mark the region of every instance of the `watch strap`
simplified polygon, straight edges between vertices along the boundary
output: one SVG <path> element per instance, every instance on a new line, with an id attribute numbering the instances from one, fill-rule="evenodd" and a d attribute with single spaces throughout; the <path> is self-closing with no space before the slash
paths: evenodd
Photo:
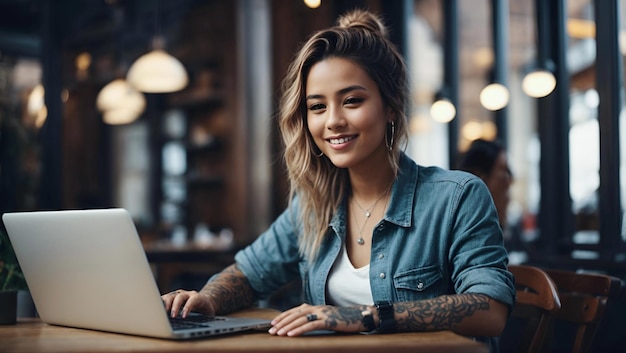
<path id="1" fill-rule="evenodd" d="M 396 331 L 396 327 L 394 315 L 394 311 L 393 304 L 388 301 L 379 301 L 375 303 L 379 318 L 379 323 L 378 332 L 385 333 L 394 332 Z"/>

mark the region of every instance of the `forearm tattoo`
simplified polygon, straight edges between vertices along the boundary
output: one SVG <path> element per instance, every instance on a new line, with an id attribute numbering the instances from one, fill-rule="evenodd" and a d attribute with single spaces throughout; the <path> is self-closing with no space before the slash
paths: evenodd
<path id="1" fill-rule="evenodd" d="M 422 331 L 445 330 L 451 329 L 464 319 L 473 315 L 477 311 L 482 310 L 489 311 L 489 297 L 482 294 L 461 294 L 457 295 L 449 295 L 421 301 L 395 303 L 394 307 L 396 312 L 400 318 L 397 323 L 398 330 L 403 331 Z"/>
<path id="2" fill-rule="evenodd" d="M 225 269 L 217 276 L 205 285 L 201 291 L 201 293 L 208 295 L 212 300 L 215 306 L 216 314 L 221 314 L 229 312 L 252 305 L 254 298 L 254 292 L 244 274 L 233 264 Z"/>
<path id="3" fill-rule="evenodd" d="M 323 311 L 326 317 L 325 322 L 327 328 L 331 330 L 338 327 L 339 325 L 343 324 L 347 327 L 351 326 L 356 325 L 360 326 L 362 318 L 360 313 L 368 307 L 364 305 L 360 307 L 338 307 L 330 306 L 324 309 Z"/>

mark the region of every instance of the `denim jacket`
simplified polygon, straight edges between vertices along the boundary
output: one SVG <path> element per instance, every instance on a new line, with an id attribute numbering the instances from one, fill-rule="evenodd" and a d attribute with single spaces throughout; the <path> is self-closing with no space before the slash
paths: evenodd
<path id="1" fill-rule="evenodd" d="M 487 187 L 479 178 L 465 172 L 418 166 L 403 153 L 400 160 L 400 170 L 392 188 L 391 198 L 384 217 L 373 230 L 370 266 L 370 285 L 374 301 L 387 300 L 393 302 L 422 300 L 453 293 L 481 293 L 512 307 L 515 296 L 513 277 L 507 269 L 507 257 L 495 208 Z M 297 238 L 300 229 L 297 198 L 256 241 L 236 254 L 235 260 L 253 288 L 260 297 L 268 296 L 282 285 L 299 276 L 302 280 L 305 302 L 315 305 L 326 304 L 326 286 L 329 273 L 340 252 L 346 233 L 346 199 L 341 205 L 331 221 L 327 235 L 323 242 L 317 260 L 310 262 L 299 254 Z"/>

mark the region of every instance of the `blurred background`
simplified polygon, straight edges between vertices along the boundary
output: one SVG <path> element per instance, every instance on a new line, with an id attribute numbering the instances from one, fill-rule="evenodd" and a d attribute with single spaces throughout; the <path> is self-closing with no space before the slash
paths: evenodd
<path id="1" fill-rule="evenodd" d="M 626 52 L 625 0 L 320 0 L 54 0 L 0 0 L 0 211 L 124 207 L 132 213 L 150 259 L 158 267 L 161 286 L 176 286 L 192 268 L 202 277 L 231 259 L 232 252 L 253 241 L 286 206 L 287 189 L 275 116 L 280 82 L 295 51 L 311 32 L 333 24 L 338 15 L 359 6 L 380 13 L 391 30 L 390 36 L 405 56 L 411 74 L 413 98 L 409 113 L 412 138 L 406 152 L 420 164 L 453 168 L 474 139 L 498 140 L 505 147 L 513 179 L 504 235 L 512 262 L 607 273 L 626 278 L 626 251 L 622 201 L 626 191 L 624 142 L 624 59 Z"/>

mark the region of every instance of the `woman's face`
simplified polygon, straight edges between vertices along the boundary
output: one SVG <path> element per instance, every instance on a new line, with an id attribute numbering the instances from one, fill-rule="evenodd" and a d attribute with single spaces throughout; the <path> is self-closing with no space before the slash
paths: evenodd
<path id="1" fill-rule="evenodd" d="M 307 112 L 307 126 L 318 148 L 339 168 L 359 168 L 386 163 L 385 129 L 391 114 L 387 114 L 377 85 L 361 67 L 349 60 L 341 58 L 328 58 L 313 65 L 308 74 L 305 91 Z"/>

